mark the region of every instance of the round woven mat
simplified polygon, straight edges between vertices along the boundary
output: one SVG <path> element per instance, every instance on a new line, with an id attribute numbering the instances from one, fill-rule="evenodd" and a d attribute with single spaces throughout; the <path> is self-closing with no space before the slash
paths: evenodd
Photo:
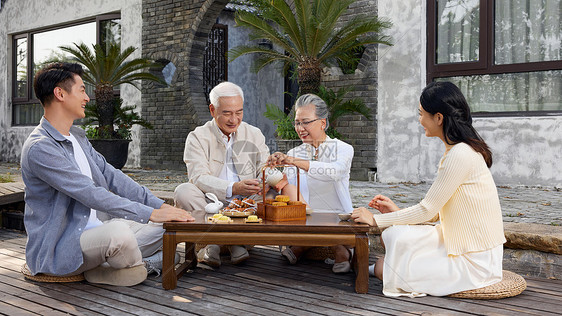
<path id="1" fill-rule="evenodd" d="M 526 288 L 526 281 L 522 276 L 506 270 L 503 270 L 503 279 L 498 283 L 478 289 L 470 290 L 456 293 L 449 295 L 449 297 L 475 299 L 498 299 L 516 296 L 523 292 Z"/>
<path id="2" fill-rule="evenodd" d="M 56 276 L 43 274 L 39 273 L 40 274 L 32 275 L 32 274 L 27 265 L 28 264 L 23 264 L 21 268 L 21 272 L 25 278 L 34 281 L 41 282 L 62 283 L 77 282 L 85 280 L 84 275 L 82 274 L 70 276 Z"/>

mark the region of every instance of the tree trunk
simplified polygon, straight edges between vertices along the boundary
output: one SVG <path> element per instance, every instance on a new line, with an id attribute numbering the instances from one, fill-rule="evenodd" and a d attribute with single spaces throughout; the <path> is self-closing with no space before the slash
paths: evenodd
<path id="1" fill-rule="evenodd" d="M 98 113 L 99 117 L 99 131 L 98 131 L 100 135 L 106 135 L 105 137 L 111 138 L 114 129 L 113 125 L 114 107 L 114 103 L 113 86 L 108 84 L 100 84 L 96 86 L 95 92 L 96 100 L 95 100 Z"/>
<path id="2" fill-rule="evenodd" d="M 318 94 L 321 78 L 321 70 L 319 62 L 315 58 L 307 57 L 304 62 L 299 63 L 297 70 L 298 76 L 299 91 L 299 95 L 310 93 Z"/>

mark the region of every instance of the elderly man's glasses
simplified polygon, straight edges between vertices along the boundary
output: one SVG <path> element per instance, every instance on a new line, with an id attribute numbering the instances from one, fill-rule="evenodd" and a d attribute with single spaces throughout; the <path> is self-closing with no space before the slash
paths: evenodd
<path id="1" fill-rule="evenodd" d="M 320 118 L 318 118 L 313 120 L 307 121 L 301 121 L 303 122 L 295 121 L 293 122 L 293 126 L 296 128 L 300 127 L 307 128 L 309 125 L 310 124 L 318 120 L 320 120 Z"/>

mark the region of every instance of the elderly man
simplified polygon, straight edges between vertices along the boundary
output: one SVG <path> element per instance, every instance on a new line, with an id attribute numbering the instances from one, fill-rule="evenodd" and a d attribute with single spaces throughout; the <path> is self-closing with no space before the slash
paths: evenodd
<path id="1" fill-rule="evenodd" d="M 207 203 L 205 193 L 214 193 L 226 206 L 233 198 L 256 195 L 260 192 L 261 188 L 258 178 L 262 167 L 265 163 L 269 155 L 269 150 L 265 142 L 265 138 L 259 129 L 242 121 L 244 97 L 242 89 L 238 86 L 230 82 L 223 82 L 214 87 L 210 93 L 210 113 L 213 118 L 202 126 L 198 127 L 187 136 L 184 155 L 189 181 L 178 186 L 175 191 L 175 197 L 176 206 L 188 210 L 203 210 Z M 216 268 L 221 265 L 219 245 L 207 245 L 198 255 L 201 261 Z M 246 260 L 250 256 L 244 246 L 229 246 L 232 263 L 236 264 Z"/>
<path id="2" fill-rule="evenodd" d="M 120 171 L 109 165 L 101 155 L 93 149 L 81 128 L 73 127 L 74 121 L 85 117 L 85 106 L 89 99 L 82 79 L 83 69 L 79 64 L 54 63 L 38 71 L 34 81 L 34 91 L 44 108 L 44 115 L 40 123 L 29 136 L 22 148 L 21 165 L 22 177 L 25 184 L 25 226 L 28 236 L 26 247 L 26 261 L 32 274 L 42 273 L 60 276 L 75 275 L 83 272 L 88 282 L 125 286 L 131 286 L 146 280 L 147 268 L 151 268 L 150 257 L 161 248 L 164 229 L 153 222 L 178 221 L 194 221 L 186 211 L 165 204 L 145 187 L 140 186 Z M 110 221 L 101 221 L 104 215 L 115 218 Z"/>

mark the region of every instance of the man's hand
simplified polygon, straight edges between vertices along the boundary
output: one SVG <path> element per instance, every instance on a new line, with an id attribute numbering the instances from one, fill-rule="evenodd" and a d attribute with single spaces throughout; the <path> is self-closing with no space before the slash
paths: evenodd
<path id="1" fill-rule="evenodd" d="M 155 222 L 161 222 L 178 221 L 189 222 L 195 220 L 190 213 L 182 209 L 174 207 L 165 203 L 158 209 L 154 209 L 150 217 L 150 221 Z"/>
<path id="2" fill-rule="evenodd" d="M 365 223 L 371 226 L 375 226 L 376 224 L 373 217 L 373 214 L 365 208 L 361 207 L 354 210 L 351 216 L 351 218 L 356 222 L 361 223 Z"/>
<path id="3" fill-rule="evenodd" d="M 245 179 L 247 180 L 242 180 L 233 184 L 232 190 L 232 194 L 234 195 L 249 196 L 255 194 L 256 194 L 261 190 L 260 181 L 256 179 Z"/>

